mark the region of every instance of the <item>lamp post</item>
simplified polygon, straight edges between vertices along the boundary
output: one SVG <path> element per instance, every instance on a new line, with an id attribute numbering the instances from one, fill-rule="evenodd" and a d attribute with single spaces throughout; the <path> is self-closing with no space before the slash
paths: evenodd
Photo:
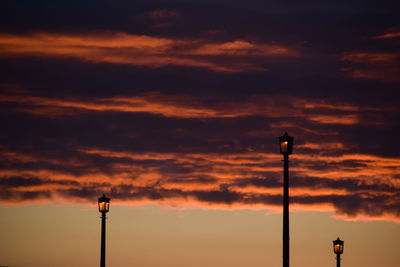
<path id="1" fill-rule="evenodd" d="M 344 245 L 344 241 L 340 240 L 338 236 L 337 240 L 334 240 L 333 242 L 333 246 L 334 252 L 337 256 L 337 267 L 340 267 L 340 256 L 343 252 Z"/>
<path id="2" fill-rule="evenodd" d="M 106 214 L 109 210 L 110 200 L 110 198 L 106 197 L 104 193 L 103 196 L 99 198 L 98 197 L 98 201 L 99 213 L 100 211 L 102 215 L 101 220 L 102 218 L 101 233 L 101 252 L 100 267 L 105 267 L 105 226 Z"/>
<path id="3" fill-rule="evenodd" d="M 283 267 L 289 267 L 289 155 L 292 154 L 293 142 L 294 138 L 289 136 L 286 131 L 284 135 L 279 137 L 280 149 L 280 153 L 284 155 L 284 170 L 283 193 Z"/>

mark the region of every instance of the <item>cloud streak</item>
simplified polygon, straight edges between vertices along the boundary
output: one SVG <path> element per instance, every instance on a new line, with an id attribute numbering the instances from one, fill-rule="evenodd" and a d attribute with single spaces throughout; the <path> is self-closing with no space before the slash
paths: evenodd
<path id="1" fill-rule="evenodd" d="M 68 100 L 54 98 L 20 95 L 0 95 L 0 103 L 6 103 L 15 105 L 14 111 L 51 117 L 66 116 L 75 116 L 87 112 L 113 112 L 136 113 L 146 113 L 175 118 L 192 118 L 196 119 L 207 118 L 231 118 L 257 116 L 272 118 L 288 117 L 305 119 L 311 122 L 326 124 L 353 125 L 360 124 L 360 117 L 367 112 L 379 111 L 379 108 L 341 103 L 337 105 L 332 105 L 321 99 L 313 100 L 282 95 L 274 96 L 254 96 L 245 101 L 232 101 L 226 100 L 213 104 L 208 103 L 208 99 L 204 98 L 181 95 L 165 95 L 158 93 L 153 93 L 140 96 L 117 96 L 109 98 L 72 99 Z"/>
<path id="2" fill-rule="evenodd" d="M 396 83 L 400 82 L 399 75 L 399 68 L 397 63 L 400 59 L 400 53 L 385 53 L 363 52 L 351 52 L 344 54 L 341 58 L 342 61 L 346 61 L 361 66 L 357 68 L 348 68 L 342 69 L 348 73 L 349 77 L 353 78 L 384 81 L 385 82 Z"/>
<path id="3" fill-rule="evenodd" d="M 2 57 L 24 57 L 28 56 L 58 58 L 72 58 L 94 63 L 120 64 L 151 68 L 160 68 L 170 66 L 204 68 L 212 71 L 229 73 L 255 71 L 263 71 L 267 70 L 261 63 L 269 58 L 288 58 L 297 57 L 301 54 L 293 48 L 287 46 L 263 44 L 241 40 L 236 40 L 232 42 L 214 42 L 210 40 L 193 39 L 188 40 L 128 34 L 121 32 L 103 32 L 105 33 L 73 34 L 67 34 L 37 33 L 29 35 L 22 35 L 0 34 L 0 52 Z M 158 16 L 169 15 L 164 12 L 157 12 Z M 253 59 L 249 57 L 257 57 L 258 61 Z"/>
<path id="4" fill-rule="evenodd" d="M 104 191 L 109 193 L 115 202 L 136 204 L 155 203 L 183 207 L 195 206 L 209 208 L 240 208 L 281 210 L 281 155 L 274 153 L 246 152 L 238 154 L 210 153 L 160 153 L 150 152 L 137 153 L 86 148 L 82 147 L 76 150 L 67 160 L 55 161 L 48 157 L 13 153 L 2 151 L 2 171 L 0 171 L 0 186 L 5 193 L 2 197 L 2 203 L 24 203 L 28 201 L 64 201 L 71 198 L 75 201 L 92 202 L 98 194 Z M 371 217 L 398 221 L 400 202 L 400 181 L 392 178 L 400 171 L 400 160 L 395 158 L 385 158 L 367 155 L 349 154 L 335 156 L 306 154 L 299 152 L 292 156 L 291 196 L 294 207 L 303 210 L 335 211 L 337 215 L 350 218 Z M 75 172 L 78 167 L 81 171 Z"/>
<path id="5" fill-rule="evenodd" d="M 350 63 L 351 66 L 342 69 L 349 77 L 357 79 L 376 80 L 391 83 L 400 83 L 399 75 L 400 73 L 400 68 L 398 63 L 400 59 L 400 53 L 398 49 L 389 48 L 384 51 L 378 50 L 352 51 L 346 52 L 341 55 L 340 60 L 344 62 Z M 394 42 L 400 36 L 399 32 L 391 32 L 371 38 L 380 42 L 385 41 Z"/>

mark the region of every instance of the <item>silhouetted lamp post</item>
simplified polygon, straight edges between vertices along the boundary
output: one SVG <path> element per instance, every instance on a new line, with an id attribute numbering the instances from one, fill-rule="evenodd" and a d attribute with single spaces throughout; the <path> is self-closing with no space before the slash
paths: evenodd
<path id="1" fill-rule="evenodd" d="M 334 240 L 333 242 L 333 246 L 334 252 L 337 256 L 337 267 L 340 267 L 340 256 L 343 252 L 344 245 L 344 241 L 340 240 L 338 236 L 337 240 Z"/>
<path id="2" fill-rule="evenodd" d="M 100 211 L 102 215 L 101 220 L 102 218 L 101 233 L 101 252 L 100 267 L 105 267 L 105 226 L 106 214 L 109 210 L 110 200 L 110 198 L 107 198 L 104 193 L 103 196 L 99 198 L 98 197 L 98 201 L 99 213 Z"/>
<path id="3" fill-rule="evenodd" d="M 284 155 L 284 171 L 283 192 L 283 267 L 289 267 L 289 155 L 292 154 L 293 142 L 294 138 L 289 136 L 285 131 L 285 135 L 279 137 L 280 149 L 280 153 Z"/>

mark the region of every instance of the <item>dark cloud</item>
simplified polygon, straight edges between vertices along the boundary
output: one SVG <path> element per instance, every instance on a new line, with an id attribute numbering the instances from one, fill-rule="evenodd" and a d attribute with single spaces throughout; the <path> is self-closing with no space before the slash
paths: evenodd
<path id="1" fill-rule="evenodd" d="M 4 202 L 6 201 L 10 203 L 17 202 L 23 202 L 31 200 L 41 200 L 46 199 L 50 200 L 51 198 L 51 193 L 48 191 L 17 191 L 5 190 L 7 191 L 3 191 L 0 195 L 0 200 Z"/>
<path id="2" fill-rule="evenodd" d="M 29 1 L 1 1 L 0 6 L 0 177 L 1 199 L 3 203 L 62 198 L 92 203 L 103 192 L 108 192 L 113 199 L 128 202 L 178 203 L 183 206 L 192 202 L 209 207 L 251 207 L 279 208 L 281 204 L 281 161 L 276 137 L 287 131 L 296 138 L 291 167 L 292 202 L 305 209 L 315 207 L 325 210 L 328 205 L 338 214 L 349 216 L 400 217 L 398 188 L 400 147 L 399 132 L 398 48 L 399 4 L 389 1 L 233 1 L 213 0 L 185 1 Z"/>
<path id="3" fill-rule="evenodd" d="M 71 180 L 44 180 L 37 177 L 2 177 L 0 181 L 0 187 L 7 188 L 29 187 L 33 187 L 41 185 L 50 185 L 52 184 L 57 185 L 74 186 L 78 186 L 79 184 L 78 182 Z"/>

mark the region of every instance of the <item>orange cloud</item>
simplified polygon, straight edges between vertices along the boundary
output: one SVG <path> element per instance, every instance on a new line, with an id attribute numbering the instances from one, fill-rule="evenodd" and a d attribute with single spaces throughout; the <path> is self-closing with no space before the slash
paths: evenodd
<path id="1" fill-rule="evenodd" d="M 206 40 L 186 40 L 138 35 L 117 32 L 102 32 L 104 33 L 74 34 L 61 34 L 37 33 L 30 35 L 22 35 L 0 34 L 0 56 L 5 57 L 27 56 L 67 58 L 72 58 L 94 63 L 124 64 L 143 67 L 156 68 L 171 66 L 194 67 L 205 68 L 214 71 L 227 73 L 260 70 L 266 69 L 246 56 L 252 55 L 264 57 L 292 57 L 300 55 L 294 49 L 281 45 L 272 45 L 255 43 L 239 40 L 233 42 L 213 43 Z M 163 11 L 153 11 L 153 16 L 157 17 L 174 16 L 179 13 Z M 233 60 L 217 58 L 217 56 L 238 57 Z"/>
<path id="2" fill-rule="evenodd" d="M 398 27 L 395 27 L 391 29 L 386 33 L 382 35 L 375 36 L 374 39 L 386 39 L 399 38 L 400 36 L 400 29 L 399 31 Z"/>
<path id="3" fill-rule="evenodd" d="M 207 153 L 138 153 L 95 149 L 82 147 L 76 151 L 82 155 L 100 157 L 104 159 L 105 169 L 93 166 L 88 162 L 72 158 L 68 160 L 56 160 L 51 157 L 37 157 L 23 153 L 18 153 L 1 150 L 0 155 L 14 163 L 23 162 L 30 167 L 45 162 L 58 168 L 22 169 L 14 168 L 12 164 L 7 165 L 0 172 L 0 186 L 6 193 L 0 201 L 4 203 L 24 203 L 28 200 L 59 201 L 70 198 L 82 201 L 86 201 L 104 191 L 109 192 L 118 202 L 138 205 L 146 203 L 155 203 L 177 207 L 189 207 L 235 209 L 245 208 L 279 210 L 281 205 L 282 192 L 281 155 L 255 152 L 237 154 Z M 397 192 L 400 185 L 390 177 L 400 172 L 400 160 L 396 158 L 385 158 L 376 156 L 355 154 L 346 154 L 339 156 L 330 156 L 302 154 L 297 154 L 292 157 L 291 197 L 294 209 L 300 210 L 336 211 L 338 216 L 349 218 L 360 218 L 367 217 L 385 219 L 386 214 L 391 221 L 397 216 L 390 207 L 397 204 L 399 200 Z M 337 168 L 333 167 L 349 161 L 358 161 L 357 165 Z M 67 171 L 68 168 L 78 168 L 84 171 L 79 174 Z M 358 203 L 353 209 L 351 204 L 355 196 Z M 348 201 L 348 206 L 342 207 L 341 203 Z M 317 169 L 311 166 L 328 166 Z M 367 209 L 374 209 L 370 216 Z M 168 171 L 169 166 L 175 166 Z"/>
<path id="4" fill-rule="evenodd" d="M 400 82 L 397 73 L 394 73 L 393 70 L 389 69 L 360 69 L 346 68 L 342 70 L 347 73 L 348 77 L 350 77 L 356 79 L 376 80 L 386 82 L 392 83 L 396 83 Z"/>
<path id="5" fill-rule="evenodd" d="M 381 53 L 361 52 L 348 52 L 344 54 L 343 54 L 341 58 L 341 60 L 345 61 L 349 61 L 359 63 L 377 63 L 381 62 L 386 63 L 391 62 L 400 57 L 400 53 Z"/>
<path id="6" fill-rule="evenodd" d="M 236 41 L 217 44 L 206 44 L 201 46 L 195 50 L 187 51 L 188 54 L 201 55 L 225 55 L 248 56 L 252 55 L 259 56 L 283 56 L 292 57 L 299 56 L 299 53 L 286 47 L 277 45 L 269 45 L 253 43 L 241 40 L 236 40 Z"/>
<path id="7" fill-rule="evenodd" d="M 310 120 L 325 124 L 338 124 L 347 125 L 358 124 L 359 120 L 357 115 L 353 114 L 349 115 L 342 116 L 332 115 L 318 115 L 312 116 L 309 118 Z"/>
<path id="8" fill-rule="evenodd" d="M 280 118 L 285 117 L 302 118 L 314 123 L 346 125 L 353 125 L 360 124 L 360 117 L 364 116 L 366 111 L 380 111 L 379 107 L 357 106 L 344 103 L 330 103 L 317 99 L 307 99 L 283 96 L 254 96 L 244 101 L 232 101 L 226 100 L 221 103 L 210 104 L 206 98 L 194 97 L 179 95 L 165 95 L 155 93 L 138 96 L 119 96 L 108 98 L 84 99 L 61 99 L 20 95 L 0 95 L 0 102 L 18 104 L 14 111 L 53 117 L 62 116 L 71 116 L 90 111 L 101 112 L 113 111 L 133 113 L 148 113 L 167 117 L 184 118 L 232 118 L 250 116 L 260 116 L 270 118 Z M 279 123 L 272 123 L 270 128 L 292 127 Z M 363 123 L 373 123 L 364 120 Z"/>
<path id="9" fill-rule="evenodd" d="M 398 63 L 400 60 L 400 52 L 396 49 L 391 51 L 352 51 L 341 54 L 340 60 L 351 64 L 351 66 L 342 69 L 348 77 L 358 79 L 377 80 L 390 83 L 396 83 L 400 82 L 400 68 Z M 377 36 L 372 39 L 379 39 L 377 40 L 388 39 L 390 41 L 400 36 L 398 31 Z"/>

